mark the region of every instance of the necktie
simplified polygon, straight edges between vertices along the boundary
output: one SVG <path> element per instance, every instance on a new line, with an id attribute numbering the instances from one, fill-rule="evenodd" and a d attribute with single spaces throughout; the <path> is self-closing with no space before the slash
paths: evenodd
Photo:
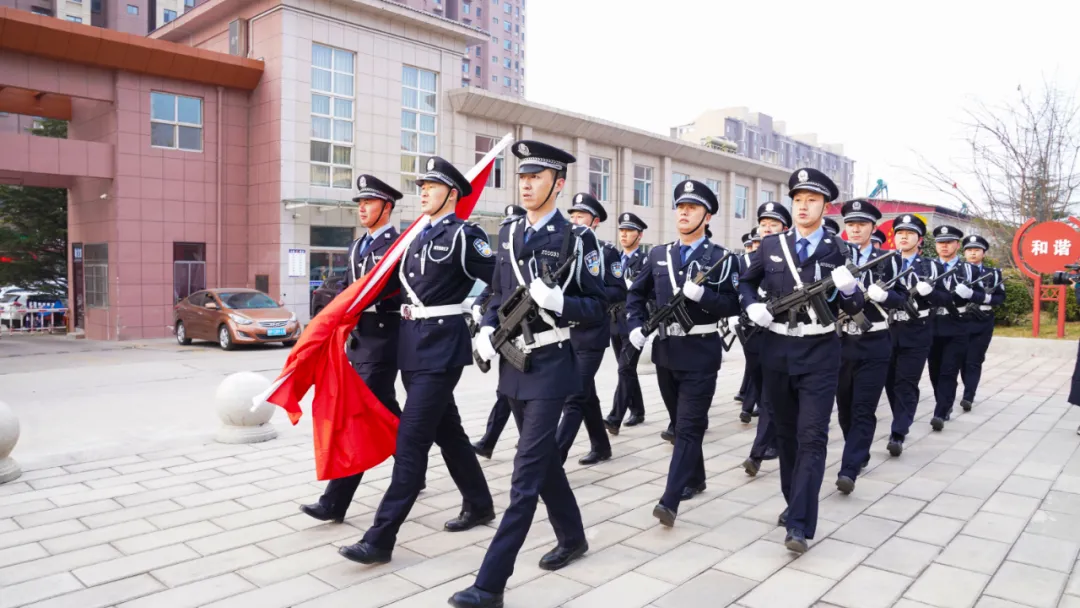
<path id="1" fill-rule="evenodd" d="M 524 235 L 524 242 L 527 243 L 531 236 L 535 235 L 535 231 L 533 227 L 529 227 L 525 230 Z"/>
<path id="2" fill-rule="evenodd" d="M 808 251 L 809 241 L 805 238 L 800 238 L 797 243 L 797 255 L 798 255 L 800 264 L 805 262 L 808 257 Z"/>
<path id="3" fill-rule="evenodd" d="M 362 240 L 359 248 L 359 252 L 360 256 L 365 255 L 368 248 L 372 242 L 372 238 L 370 234 L 365 236 Z"/>
<path id="4" fill-rule="evenodd" d="M 691 250 L 691 246 L 685 245 L 680 245 L 680 254 L 682 263 L 685 264 L 687 257 Z"/>
<path id="5" fill-rule="evenodd" d="M 627 267 L 629 258 L 627 258 L 629 257 L 625 254 L 621 256 L 621 264 L 624 269 Z"/>
<path id="6" fill-rule="evenodd" d="M 862 264 L 861 263 L 861 250 L 856 250 L 855 255 L 855 259 L 854 261 L 857 266 Z"/>

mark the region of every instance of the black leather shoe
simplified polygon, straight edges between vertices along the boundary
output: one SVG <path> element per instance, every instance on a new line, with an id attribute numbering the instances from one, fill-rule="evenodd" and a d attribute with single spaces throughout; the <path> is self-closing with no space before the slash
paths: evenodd
<path id="1" fill-rule="evenodd" d="M 706 489 L 706 485 L 704 482 L 697 486 L 689 486 L 684 488 L 679 499 L 683 501 L 689 500 L 701 493 Z"/>
<path id="2" fill-rule="evenodd" d="M 781 527 L 786 527 L 787 520 L 789 509 L 785 508 L 783 512 L 779 515 L 777 521 L 777 525 Z"/>
<path id="3" fill-rule="evenodd" d="M 973 400 L 964 399 L 966 400 L 962 400 L 960 404 L 964 412 L 970 412 L 973 406 Z"/>
<path id="4" fill-rule="evenodd" d="M 752 458 L 747 458 L 742 464 L 745 471 L 748 476 L 755 477 L 758 473 L 760 469 L 760 462 Z"/>
<path id="5" fill-rule="evenodd" d="M 661 504 L 657 504 L 654 508 L 653 512 L 653 516 L 657 518 L 664 527 L 673 527 L 677 516 L 676 512 L 669 508 Z"/>
<path id="6" fill-rule="evenodd" d="M 504 608 L 503 593 L 494 594 L 480 589 L 474 586 L 472 586 L 464 590 L 456 593 L 448 600 L 449 605 L 459 608 Z"/>
<path id="7" fill-rule="evenodd" d="M 894 457 L 898 457 L 902 454 L 903 450 L 903 441 L 893 439 L 889 441 L 887 449 L 890 455 Z"/>
<path id="8" fill-rule="evenodd" d="M 483 513 L 468 511 L 462 511 L 457 518 L 447 521 L 444 525 L 445 530 L 451 532 L 460 532 L 468 530 L 480 525 L 483 525 L 492 522 L 495 518 L 494 510 Z"/>
<path id="9" fill-rule="evenodd" d="M 804 554 L 808 549 L 808 543 L 803 533 L 798 530 L 789 530 L 785 538 L 785 546 L 788 550 L 798 554 Z"/>
<path id="10" fill-rule="evenodd" d="M 741 403 L 744 401 L 744 397 L 742 394 L 738 394 L 733 397 L 733 401 Z"/>
<path id="11" fill-rule="evenodd" d="M 631 427 L 636 426 L 644 422 L 645 419 L 643 415 L 639 415 L 631 414 L 628 418 L 626 422 L 626 426 Z"/>
<path id="12" fill-rule="evenodd" d="M 588 546 L 587 542 L 583 540 L 580 544 L 574 547 L 565 547 L 557 546 L 552 550 L 546 553 L 539 561 L 539 567 L 544 570 L 551 571 L 556 571 L 568 565 L 585 554 L 588 550 Z"/>
<path id="13" fill-rule="evenodd" d="M 944 427 L 944 420 L 935 416 L 931 421 L 932 430 L 940 432 Z"/>
<path id="14" fill-rule="evenodd" d="M 493 448 L 486 448 L 482 440 L 472 444 L 475 453 L 479 456 L 481 456 L 487 459 L 491 458 L 493 454 Z"/>
<path id="15" fill-rule="evenodd" d="M 613 436 L 619 436 L 620 427 L 619 423 L 613 420 L 605 418 L 603 423 L 608 433 Z"/>
<path id="16" fill-rule="evenodd" d="M 745 424 L 749 424 L 752 420 L 752 416 L 750 412 L 741 411 L 739 415 L 739 419 L 741 423 Z"/>
<path id="17" fill-rule="evenodd" d="M 592 465 L 604 461 L 609 460 L 612 456 L 611 452 L 602 453 L 594 451 L 591 451 L 577 462 L 582 465 Z"/>
<path id="18" fill-rule="evenodd" d="M 391 561 L 392 550 L 376 548 L 365 541 L 361 541 L 352 545 L 340 547 L 338 553 L 344 557 L 352 561 L 367 565 L 376 564 L 384 564 Z"/>
<path id="19" fill-rule="evenodd" d="M 753 416 L 751 417 L 759 417 L 759 413 L 760 415 L 759 408 L 755 407 L 751 415 Z"/>
<path id="20" fill-rule="evenodd" d="M 337 515 L 332 513 L 320 503 L 316 503 L 309 505 L 300 505 L 300 511 L 309 516 L 320 521 L 332 521 L 336 523 L 342 523 L 344 520 L 344 515 Z"/>
<path id="21" fill-rule="evenodd" d="M 662 431 L 660 435 L 662 439 L 674 445 L 675 441 L 675 434 L 674 430 L 670 427 L 669 427 L 663 431 Z"/>
<path id="22" fill-rule="evenodd" d="M 840 492 L 846 495 L 850 494 L 855 489 L 855 481 L 851 477 L 840 475 L 836 482 L 836 486 Z"/>
<path id="23" fill-rule="evenodd" d="M 766 449 L 761 460 L 764 461 L 774 460 L 778 458 L 778 451 L 774 448 L 766 448 Z"/>
<path id="24" fill-rule="evenodd" d="M 860 467 L 860 471 L 863 470 L 869 465 L 870 461 L 870 457 L 869 456 L 861 463 Z"/>

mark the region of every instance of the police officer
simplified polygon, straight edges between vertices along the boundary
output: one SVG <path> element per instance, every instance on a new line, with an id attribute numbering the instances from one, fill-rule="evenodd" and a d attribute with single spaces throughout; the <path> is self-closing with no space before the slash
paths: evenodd
<path id="1" fill-rule="evenodd" d="M 887 239 L 886 235 L 879 229 L 877 229 L 871 234 L 870 240 L 874 247 L 879 248 L 883 247 Z"/>
<path id="2" fill-rule="evenodd" d="M 794 172 L 788 183 L 795 229 L 764 237 L 760 249 L 752 255 L 750 267 L 739 278 L 740 299 L 750 320 L 765 329 L 762 351 L 770 354 L 762 358 L 763 372 L 769 379 L 763 383 L 763 402 L 773 408 L 778 439 L 782 491 L 789 506 L 777 521 L 787 528 L 785 546 L 793 552 L 804 553 L 816 532 L 819 491 L 824 475 L 829 422 L 839 374 L 841 345 L 833 324 L 822 326 L 811 310 L 787 313 L 774 320 L 765 302 L 758 301 L 758 288 L 764 288 L 767 299 L 789 295 L 797 289 L 830 275 L 838 294 L 830 300 L 829 307 L 854 314 L 861 310 L 864 300 L 857 281 L 846 267 L 845 244 L 825 230 L 822 222 L 826 204 L 840 195 L 836 186 L 823 172 L 805 167 Z"/>
<path id="3" fill-rule="evenodd" d="M 977 305 L 981 315 L 973 316 L 969 323 L 969 347 L 965 354 L 965 360 L 960 372 L 964 388 L 961 406 L 965 412 L 971 410 L 982 372 L 982 365 L 993 335 L 994 321 L 994 308 L 1004 303 L 1005 289 L 1003 278 L 1000 269 L 986 267 L 982 264 L 990 243 L 983 237 L 976 234 L 965 238 L 963 248 L 965 259 L 973 268 L 973 279 L 983 279 L 972 287 L 974 293 L 971 302 Z"/>
<path id="4" fill-rule="evenodd" d="M 866 300 L 862 313 L 865 322 L 861 327 L 856 319 L 848 317 L 840 326 L 842 347 L 841 364 L 836 397 L 838 418 L 845 442 L 836 487 L 844 494 L 850 494 L 854 489 L 857 476 L 870 460 L 870 448 L 876 429 L 876 409 L 887 379 L 892 342 L 888 329 L 888 310 L 902 306 L 905 296 L 887 285 L 899 273 L 899 264 L 895 259 L 857 277 Z M 870 241 L 875 224 L 881 219 L 881 212 L 868 200 L 858 199 L 844 203 L 842 210 L 848 243 L 851 247 L 851 260 L 858 266 L 885 254 Z"/>
<path id="5" fill-rule="evenodd" d="M 596 390 L 595 379 L 611 337 L 611 311 L 614 304 L 625 301 L 627 291 L 618 252 L 611 243 L 601 242 L 600 255 L 600 271 L 604 280 L 608 314 L 601 322 L 589 324 L 581 323 L 572 325 L 570 331 L 570 342 L 577 360 L 583 391 L 571 394 L 567 399 L 562 418 L 556 436 L 563 462 L 565 462 L 583 419 L 590 439 L 590 452 L 579 460 L 579 464 L 590 465 L 610 459 L 612 454 Z M 579 193 L 574 196 L 569 212 L 571 222 L 594 231 L 607 217 L 607 212 L 596 198 L 588 193 Z"/>
<path id="6" fill-rule="evenodd" d="M 942 280 L 943 287 L 951 293 L 950 301 L 938 309 L 935 318 L 934 336 L 929 357 L 929 373 L 935 396 L 935 409 L 931 424 L 934 431 L 941 431 L 950 418 L 955 399 L 960 371 L 964 364 L 965 354 L 969 347 L 969 329 L 970 315 L 963 311 L 975 293 L 970 284 L 974 279 L 971 266 L 958 256 L 960 244 L 965 235 L 957 228 L 946 225 L 934 229 L 935 245 L 939 258 L 940 272 L 947 272 L 955 266 L 959 266 L 957 273 Z"/>
<path id="7" fill-rule="evenodd" d="M 463 428 L 452 393 L 466 365 L 472 364 L 470 335 L 460 307 L 477 278 L 490 284 L 495 258 L 482 228 L 462 220 L 454 214 L 459 197 L 471 195 L 472 187 L 466 178 L 446 160 L 434 156 L 425 163 L 426 172 L 416 180 L 421 190 L 420 207 L 430 222 L 403 255 L 394 281 L 387 288 L 387 294 L 399 289 L 408 303 L 401 307 L 398 362 L 407 395 L 398 430 L 397 447 L 391 481 L 375 515 L 374 523 L 359 543 L 339 549 L 344 557 L 365 564 L 389 562 L 398 531 L 413 505 L 422 486 L 432 443 L 439 445 L 448 469 L 464 500 L 460 516 L 445 523 L 446 531 L 463 531 L 494 520 L 493 501 L 476 455 Z"/>
<path id="8" fill-rule="evenodd" d="M 590 324 L 606 320 L 605 294 L 600 262 L 600 244 L 589 229 L 571 224 L 556 208 L 556 198 L 565 185 L 566 169 L 576 158 L 562 150 L 536 141 L 517 141 L 510 147 L 518 162 L 520 200 L 528 216 L 501 228 L 496 267 L 491 285 L 493 291 L 481 332 L 476 339 L 477 355 L 488 360 L 496 355 L 490 338 L 496 327 L 499 308 L 516 287 L 526 287 L 539 310 L 530 324 L 533 341 L 529 346 L 520 335 L 513 342 L 529 356 L 529 371 L 520 371 L 500 357 L 499 391 L 508 397 L 520 434 L 511 483 L 510 501 L 472 586 L 451 596 L 450 604 L 457 607 L 502 607 L 505 586 L 532 522 L 539 497 L 543 498 L 558 545 L 539 560 L 540 569 L 556 571 L 583 555 L 588 549 L 579 509 L 563 469 L 555 437 L 558 421 L 567 397 L 583 390 L 574 351 L 568 342 L 569 323 Z M 570 261 L 570 272 L 553 286 L 544 281 L 544 271 L 553 272 Z"/>
<path id="9" fill-rule="evenodd" d="M 505 396 L 496 391 L 496 401 L 489 415 L 485 432 L 481 439 L 473 443 L 473 448 L 478 455 L 488 459 L 492 457 L 495 446 L 511 414 L 509 403 Z M 483 312 L 491 295 L 491 285 L 486 285 L 483 291 L 477 297 L 472 309 L 473 320 L 477 327 L 482 325 Z M 508 205 L 504 210 L 504 217 L 499 226 L 503 226 L 525 216 L 525 211 L 522 207 L 515 205 Z"/>
<path id="10" fill-rule="evenodd" d="M 630 288 L 628 299 L 628 322 L 631 328 L 630 341 L 635 348 L 641 349 L 647 341 L 641 327 L 648 317 L 646 302 L 653 301 L 658 308 L 664 306 L 680 291 L 685 295 L 686 312 L 694 324 L 688 331 L 672 321 L 654 343 L 653 354 L 661 396 L 675 418 L 675 447 L 669 467 L 666 489 L 652 513 L 664 526 L 673 526 L 681 502 L 705 490 L 705 471 L 702 445 L 723 351 L 718 325 L 724 318 L 738 313 L 738 260 L 733 256 L 724 259 L 728 251 L 705 237 L 706 226 L 719 207 L 715 194 L 702 182 L 687 179 L 677 185 L 673 194 L 678 240 L 650 251 L 646 263 Z M 723 260 L 720 266 L 708 274 L 700 285 L 692 280 L 699 273 L 710 269 Z"/>
<path id="11" fill-rule="evenodd" d="M 949 300 L 949 294 L 939 285 L 933 285 L 939 274 L 939 266 L 932 260 L 921 256 L 920 251 L 926 227 L 922 219 L 914 215 L 902 215 L 894 220 L 894 242 L 901 256 L 900 269 L 901 274 L 910 268 L 914 271 L 899 280 L 896 286 L 914 306 L 914 317 L 909 311 L 896 310 L 891 313 L 889 328 L 892 346 L 885 390 L 893 418 L 887 450 L 896 458 L 902 454 L 904 442 L 915 416 L 920 394 L 919 385 L 929 354 L 933 338 L 933 310 Z"/>
<path id="12" fill-rule="evenodd" d="M 390 411 L 400 418 L 401 410 L 396 399 L 395 383 L 398 371 L 397 355 L 400 297 L 394 296 L 382 300 L 363 312 L 348 341 L 346 353 L 351 364 L 377 399 Z M 389 222 L 396 202 L 402 198 L 402 194 L 374 176 L 365 174 L 357 178 L 358 195 L 352 201 L 358 203 L 359 222 L 367 229 L 367 234 L 351 243 L 349 249 L 349 271 L 346 276 L 346 288 L 374 267 L 398 237 L 398 232 Z M 317 504 L 301 505 L 300 511 L 318 520 L 341 522 L 364 475 L 360 473 L 348 477 L 330 480 Z"/>
<path id="13" fill-rule="evenodd" d="M 834 236 L 839 235 L 841 231 L 838 223 L 833 219 L 829 217 L 825 217 L 823 221 L 824 228 L 829 234 Z"/>
<path id="14" fill-rule="evenodd" d="M 777 441 L 774 414 L 770 405 L 763 402 L 762 395 L 763 369 L 761 363 L 762 347 L 765 341 L 765 336 L 758 332 L 749 336 L 743 346 L 746 359 L 746 372 L 750 380 L 750 398 L 744 402 L 740 420 L 749 424 L 750 418 L 747 414 L 747 401 L 758 406 L 759 418 L 754 441 L 748 457 L 742 465 L 747 475 L 756 476 L 763 461 L 777 459 Z M 792 221 L 790 213 L 780 202 L 770 201 L 760 205 L 757 211 L 758 221 L 757 231 L 761 238 L 767 235 L 783 233 L 790 226 Z M 752 260 L 752 256 L 748 256 L 741 267 L 741 271 L 748 269 Z M 765 296 L 764 290 L 759 288 L 757 294 L 759 299 Z"/>
<path id="15" fill-rule="evenodd" d="M 625 360 L 622 356 L 624 349 L 630 347 L 626 309 L 619 310 L 613 319 L 611 341 L 613 351 L 618 361 L 618 383 L 613 397 L 612 408 L 604 422 L 606 428 L 611 435 L 618 435 L 624 417 L 628 410 L 630 414 L 626 421 L 626 426 L 631 427 L 643 423 L 645 418 L 644 402 L 637 372 L 638 356 Z M 629 212 L 623 212 L 619 218 L 619 240 L 622 251 L 620 259 L 624 283 L 628 288 L 640 273 L 646 258 L 640 247 L 642 236 L 648 226 L 639 216 Z"/>
<path id="16" fill-rule="evenodd" d="M 740 258 L 740 269 L 749 266 L 749 255 L 756 247 L 761 242 L 753 240 L 752 231 L 742 235 L 741 239 L 744 249 L 744 254 Z M 740 387 L 734 398 L 736 402 L 743 403 L 750 383 L 749 366 L 749 359 L 744 359 L 744 373 Z M 748 417 L 740 414 L 741 421 L 745 418 L 744 423 L 749 423 L 751 418 L 758 416 L 757 407 L 751 404 Z M 729 322 L 734 327 L 737 322 L 737 317 L 730 317 Z M 744 406 L 742 411 L 746 413 L 748 409 Z"/>

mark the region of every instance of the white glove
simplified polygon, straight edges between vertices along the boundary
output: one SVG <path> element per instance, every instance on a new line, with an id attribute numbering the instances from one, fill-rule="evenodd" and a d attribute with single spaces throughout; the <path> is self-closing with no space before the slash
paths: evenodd
<path id="1" fill-rule="evenodd" d="M 957 284 L 954 290 L 957 295 L 964 299 L 969 300 L 971 299 L 974 293 L 972 289 L 968 286 L 963 284 Z"/>
<path id="2" fill-rule="evenodd" d="M 490 336 L 492 332 L 486 332 L 482 331 L 475 337 L 475 349 L 483 361 L 490 361 L 498 354 L 491 342 Z M 494 329 L 492 328 L 482 328 L 485 329 Z"/>
<path id="3" fill-rule="evenodd" d="M 479 305 L 474 305 L 471 309 L 472 318 L 477 325 L 480 325 L 482 321 L 481 308 Z"/>
<path id="4" fill-rule="evenodd" d="M 495 331 L 495 328 L 490 326 L 482 326 L 479 331 L 479 334 L 491 337 Z"/>
<path id="5" fill-rule="evenodd" d="M 625 278 L 624 281 L 627 288 L 628 289 L 632 287 L 633 281 L 629 278 Z"/>
<path id="6" fill-rule="evenodd" d="M 834 269 L 830 274 L 836 288 L 842 293 L 847 296 L 853 294 L 857 285 L 857 281 L 851 273 L 846 267 L 842 266 Z"/>
<path id="7" fill-rule="evenodd" d="M 918 295 L 925 297 L 929 295 L 933 291 L 933 287 L 931 284 L 924 281 L 920 281 L 915 284 L 915 289 Z"/>
<path id="8" fill-rule="evenodd" d="M 705 292 L 704 288 L 692 281 L 688 280 L 683 285 L 682 290 L 687 298 L 695 302 L 700 302 Z"/>
<path id="9" fill-rule="evenodd" d="M 984 298 L 984 304 L 990 304 L 992 296 L 992 294 L 988 293 L 987 293 Z"/>
<path id="10" fill-rule="evenodd" d="M 867 296 L 873 301 L 877 303 L 881 303 L 885 302 L 888 296 L 888 292 L 876 284 L 872 284 L 867 290 Z"/>
<path id="11" fill-rule="evenodd" d="M 541 280 L 537 279 L 532 281 L 529 289 L 530 295 L 537 304 L 542 308 L 561 314 L 563 309 L 564 301 L 563 293 L 561 287 L 549 287 Z"/>
<path id="12" fill-rule="evenodd" d="M 640 328 L 636 328 L 632 330 L 629 337 L 630 341 L 634 348 L 641 350 L 646 343 L 647 339 Z"/>
<path id="13" fill-rule="evenodd" d="M 738 327 L 739 325 L 739 316 L 729 317 L 727 321 L 729 329 L 734 332 Z"/>
<path id="14" fill-rule="evenodd" d="M 761 327 L 768 327 L 773 320 L 773 316 L 768 310 L 766 304 L 760 302 L 751 304 L 745 309 L 750 320 Z"/>

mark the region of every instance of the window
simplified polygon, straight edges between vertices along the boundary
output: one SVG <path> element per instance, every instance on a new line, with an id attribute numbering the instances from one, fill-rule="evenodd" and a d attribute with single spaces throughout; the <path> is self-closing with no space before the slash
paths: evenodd
<path id="1" fill-rule="evenodd" d="M 487 187 L 499 189 L 503 187 L 505 155 L 505 149 L 496 158 L 487 182 Z M 480 135 L 475 136 L 475 158 L 478 163 L 494 146 L 498 142 L 498 138 Z"/>
<path id="2" fill-rule="evenodd" d="M 163 10 L 163 19 L 164 23 L 168 23 L 176 19 L 177 15 L 176 11 L 168 9 Z"/>
<path id="3" fill-rule="evenodd" d="M 735 218 L 745 218 L 747 213 L 747 207 L 749 195 L 749 188 L 745 186 L 737 185 L 735 187 L 735 193 L 734 210 Z"/>
<path id="4" fill-rule="evenodd" d="M 334 248 L 347 249 L 351 244 L 355 236 L 355 229 L 351 227 L 317 226 L 310 226 L 309 241 L 312 248 Z"/>
<path id="5" fill-rule="evenodd" d="M 498 64 L 498 57 L 496 56 L 492 56 L 492 63 Z"/>
<path id="6" fill-rule="evenodd" d="M 504 13 L 509 14 L 511 14 L 512 10 L 512 6 L 509 2 L 504 2 L 503 7 Z"/>
<path id="7" fill-rule="evenodd" d="M 481 68 L 478 64 L 478 66 L 475 66 L 475 75 L 477 76 L 481 76 Z"/>
<path id="8" fill-rule="evenodd" d="M 497 25 L 499 24 L 499 20 L 497 17 L 493 17 L 492 20 L 493 25 Z"/>
<path id="9" fill-rule="evenodd" d="M 512 46 L 512 41 L 508 39 L 503 41 L 503 48 L 506 50 L 511 50 Z"/>
<path id="10" fill-rule="evenodd" d="M 520 16 L 520 7 L 514 7 L 514 10 L 515 16 Z"/>
<path id="11" fill-rule="evenodd" d="M 108 291 L 108 243 L 86 244 L 83 252 L 86 304 L 88 308 L 107 308 L 109 304 Z"/>
<path id="12" fill-rule="evenodd" d="M 510 77 L 506 76 L 503 77 L 503 82 L 504 86 L 509 87 L 511 86 L 511 81 Z"/>
<path id="13" fill-rule="evenodd" d="M 52 12 L 50 9 L 36 6 L 31 8 L 31 12 L 35 14 L 47 16 L 52 16 Z"/>
<path id="14" fill-rule="evenodd" d="M 651 207 L 651 201 L 653 168 L 643 166 L 635 165 L 634 170 L 634 199 L 633 204 L 636 206 Z"/>
<path id="15" fill-rule="evenodd" d="M 82 23 L 82 18 L 69 15 L 65 17 L 68 21 L 76 23 Z"/>
<path id="16" fill-rule="evenodd" d="M 605 202 L 609 201 L 609 184 L 611 172 L 611 160 L 598 157 L 590 157 L 589 162 L 589 192 L 600 201 Z"/>
<path id="17" fill-rule="evenodd" d="M 504 27 L 504 31 L 509 32 L 511 32 L 512 28 L 512 24 L 508 21 L 504 21 L 503 23 Z"/>
<path id="18" fill-rule="evenodd" d="M 464 73 L 468 73 L 469 71 L 469 64 L 467 63 L 463 63 L 462 66 L 462 70 Z"/>
<path id="19" fill-rule="evenodd" d="M 206 243 L 190 243 L 174 242 L 174 303 L 179 301 L 196 292 L 206 290 Z"/>
<path id="20" fill-rule="evenodd" d="M 482 18 L 482 8 L 478 7 L 477 7 L 476 11 L 476 15 L 477 19 Z"/>
<path id="21" fill-rule="evenodd" d="M 481 57 L 482 52 L 482 48 L 481 46 L 477 46 L 476 48 L 475 46 L 475 53 L 476 57 Z"/>
<path id="22" fill-rule="evenodd" d="M 195 5 L 195 0 L 184 0 L 184 4 L 185 8 L 193 8 Z"/>
<path id="23" fill-rule="evenodd" d="M 520 33 L 520 25 L 516 24 L 515 24 L 514 28 L 516 33 Z"/>
<path id="24" fill-rule="evenodd" d="M 715 194 L 716 194 L 719 201 L 720 195 L 720 191 L 721 183 L 719 180 L 707 179 L 705 181 L 706 186 Z"/>
<path id="25" fill-rule="evenodd" d="M 510 68 L 512 64 L 511 59 L 507 58 L 504 57 L 503 62 L 504 69 L 505 68 Z"/>
<path id="26" fill-rule="evenodd" d="M 767 190 L 760 190 L 759 193 L 759 204 L 774 201 L 774 195 L 773 191 Z"/>
<path id="27" fill-rule="evenodd" d="M 520 50 L 520 46 L 519 43 L 514 43 L 514 49 L 515 53 L 519 51 Z"/>
<path id="28" fill-rule="evenodd" d="M 151 92 L 151 146 L 198 152 L 202 152 L 202 99 L 157 92 Z"/>
<path id="29" fill-rule="evenodd" d="M 409 66 L 403 66 L 402 78 L 401 147 L 401 191 L 419 193 L 419 188 L 415 183 L 416 176 L 422 171 L 420 165 L 422 157 L 436 155 L 437 77 L 436 73 Z"/>
<path id="30" fill-rule="evenodd" d="M 470 5 L 466 3 L 462 5 L 462 9 L 464 14 L 468 15 L 471 11 L 471 5 Z"/>
<path id="31" fill-rule="evenodd" d="M 317 44 L 312 44 L 311 95 L 310 185 L 347 189 L 352 189 L 352 159 L 354 128 L 354 53 Z"/>
<path id="32" fill-rule="evenodd" d="M 492 78 L 492 82 L 497 83 L 498 81 L 498 77 L 495 75 L 493 75 Z"/>
<path id="33" fill-rule="evenodd" d="M 126 4 L 126 10 L 127 14 L 133 15 L 137 15 L 139 14 L 139 10 L 137 6 L 128 4 L 127 6 Z"/>

